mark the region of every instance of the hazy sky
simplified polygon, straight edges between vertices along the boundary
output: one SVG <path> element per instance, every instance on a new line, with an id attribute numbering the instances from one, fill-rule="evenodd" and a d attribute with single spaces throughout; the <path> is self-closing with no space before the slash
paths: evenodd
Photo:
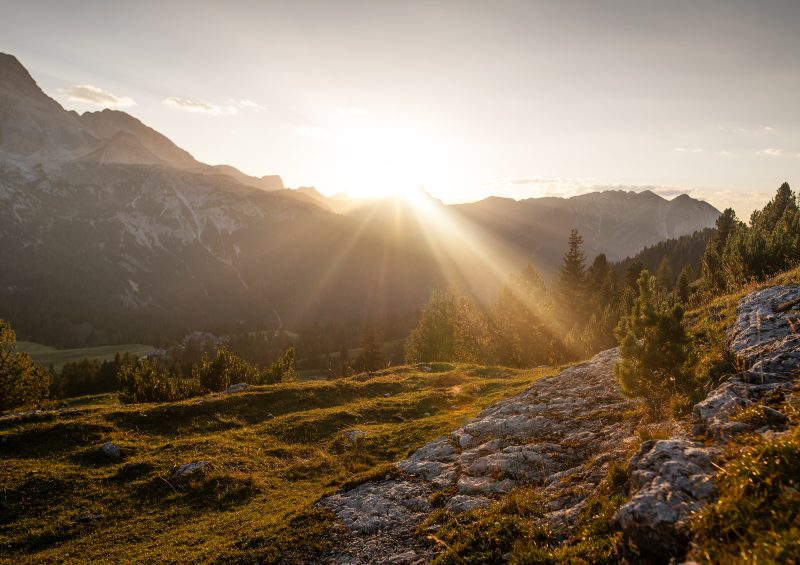
<path id="1" fill-rule="evenodd" d="M 249 174 L 280 174 L 288 186 L 313 185 L 325 193 L 377 194 L 419 185 L 448 202 L 473 200 L 492 194 L 516 197 L 574 194 L 602 186 L 651 186 L 670 196 L 680 189 L 720 207 L 733 205 L 742 216 L 764 203 L 785 179 L 800 189 L 800 1 L 670 0 L 501 1 L 429 1 L 145 2 L 49 2 L 0 0 L 0 50 L 17 56 L 46 92 L 71 110 L 96 110 L 98 103 L 122 108 L 161 132 L 204 162 L 233 164 Z"/>

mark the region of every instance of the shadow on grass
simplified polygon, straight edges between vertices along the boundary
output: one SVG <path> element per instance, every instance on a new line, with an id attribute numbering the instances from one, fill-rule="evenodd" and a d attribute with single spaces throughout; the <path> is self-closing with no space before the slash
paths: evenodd
<path id="1" fill-rule="evenodd" d="M 0 456 L 18 458 L 33 458 L 48 457 L 80 447 L 98 443 L 104 435 L 113 430 L 111 426 L 100 424 L 73 422 L 60 422 L 56 424 L 26 429 L 20 432 L 3 434 L 0 438 Z"/>

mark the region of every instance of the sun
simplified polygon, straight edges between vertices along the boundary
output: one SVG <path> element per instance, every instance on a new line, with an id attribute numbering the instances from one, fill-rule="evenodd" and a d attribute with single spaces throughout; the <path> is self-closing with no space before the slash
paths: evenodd
<path id="1" fill-rule="evenodd" d="M 422 186 L 428 189 L 440 189 L 446 185 L 450 167 L 449 148 L 434 136 L 408 126 L 361 121 L 348 124 L 339 129 L 336 141 L 341 172 L 340 177 L 346 185 L 346 192 L 353 198 L 400 198 L 414 202 Z"/>

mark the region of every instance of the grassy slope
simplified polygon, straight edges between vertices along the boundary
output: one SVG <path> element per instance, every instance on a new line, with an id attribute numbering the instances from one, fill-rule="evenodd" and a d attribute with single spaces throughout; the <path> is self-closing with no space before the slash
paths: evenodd
<path id="1" fill-rule="evenodd" d="M 338 381 L 290 383 L 255 388 L 239 395 L 220 395 L 178 403 L 129 406 L 109 405 L 107 394 L 94 405 L 85 402 L 72 414 L 32 416 L 23 421 L 0 421 L 0 555 L 14 561 L 46 561 L 75 560 L 174 562 L 308 560 L 325 544 L 332 517 L 312 506 L 320 497 L 365 474 L 386 473 L 390 463 L 469 419 L 481 408 L 520 391 L 538 378 L 556 372 L 552 369 L 522 371 L 442 364 L 425 373 L 406 367 L 381 376 L 355 377 Z M 209 460 L 213 468 L 192 478 L 172 479 L 175 466 L 197 460 Z M 99 450 L 104 441 L 115 441 L 126 454 L 122 462 L 109 461 Z M 86 511 L 107 516 L 95 527 L 74 525 L 71 518 Z M 368 432 L 357 448 L 344 439 L 344 432 L 356 428 Z"/>
<path id="2" fill-rule="evenodd" d="M 142 344 L 129 344 L 70 349 L 58 349 L 33 342 L 19 341 L 15 344 L 17 351 L 29 354 L 34 362 L 46 368 L 52 363 L 55 370 L 60 371 L 65 363 L 81 361 L 85 358 L 97 359 L 103 361 L 113 359 L 116 353 L 128 352 L 138 356 L 142 356 L 154 350 L 154 346 Z"/>
<path id="3" fill-rule="evenodd" d="M 799 389 L 787 399 L 766 399 L 764 403 L 782 412 L 789 420 L 786 433 L 770 437 L 757 434 L 744 434 L 734 437 L 719 464 L 719 470 L 715 479 L 718 501 L 697 515 L 691 525 L 696 537 L 689 557 L 703 563 L 800 563 L 800 404 Z M 697 362 L 698 376 L 717 377 L 726 369 L 730 372 L 743 369 L 724 356 L 725 329 L 733 322 L 738 299 L 756 289 L 779 284 L 800 284 L 800 267 L 781 274 L 768 281 L 719 298 L 693 312 L 695 339 L 694 357 Z M 741 410 L 735 419 L 749 421 L 758 426 L 767 423 L 756 421 L 763 417 L 757 406 Z"/>

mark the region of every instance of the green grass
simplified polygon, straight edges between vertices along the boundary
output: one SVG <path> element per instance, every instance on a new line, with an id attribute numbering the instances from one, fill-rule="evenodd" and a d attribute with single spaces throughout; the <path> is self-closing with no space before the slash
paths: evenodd
<path id="1" fill-rule="evenodd" d="M 797 420 L 799 404 L 784 404 L 782 411 L 793 419 L 790 431 L 782 436 L 766 437 L 755 434 L 739 436 L 728 448 L 715 481 L 719 497 L 717 502 L 703 510 L 695 519 L 692 525 L 697 537 L 696 544 L 691 556 L 699 561 L 709 563 L 800 563 L 800 427 Z M 742 416 L 761 423 L 756 413 L 743 411 Z"/>
<path id="2" fill-rule="evenodd" d="M 578 515 L 574 535 L 560 544 L 544 519 L 544 502 L 535 488 L 520 488 L 506 495 L 490 506 L 458 514 L 436 509 L 419 529 L 420 534 L 435 530 L 429 537 L 443 549 L 433 563 L 459 565 L 503 562 L 549 564 L 581 564 L 618 563 L 622 559 L 620 534 L 611 530 L 610 519 L 625 500 L 629 479 L 624 460 L 610 463 L 606 476 L 596 491 L 589 495 L 584 508 Z"/>
<path id="3" fill-rule="evenodd" d="M 443 365 L 438 372 L 419 372 L 412 367 L 400 367 L 383 376 L 360 375 L 336 381 L 295 382 L 257 387 L 238 395 L 218 395 L 176 403 L 118 406 L 109 395 L 73 403 L 75 411 L 62 414 L 43 413 L 20 420 L 0 420 L 0 555 L 14 562 L 86 561 L 151 562 L 308 562 L 329 547 L 332 515 L 313 506 L 321 496 L 388 470 L 388 464 L 400 459 L 428 441 L 463 424 L 484 407 L 523 390 L 538 378 L 555 373 L 555 369 L 530 370 L 492 369 L 462 365 Z M 210 461 L 208 470 L 180 480 L 171 478 L 177 465 L 198 460 Z M 123 449 L 123 461 L 109 461 L 99 449 L 105 441 L 113 441 Z M 87 512 L 103 514 L 106 518 L 93 527 L 74 524 L 71 517 Z M 347 441 L 343 433 L 356 427 L 368 433 L 356 448 Z"/>
<path id="4" fill-rule="evenodd" d="M 140 344 L 129 344 L 70 349 L 58 349 L 33 342 L 23 341 L 16 341 L 16 351 L 29 354 L 34 362 L 46 368 L 52 364 L 56 372 L 61 370 L 66 363 L 81 361 L 86 358 L 95 359 L 105 361 L 113 359 L 115 354 L 127 352 L 138 356 L 142 356 L 153 351 L 154 347 L 150 345 Z"/>

